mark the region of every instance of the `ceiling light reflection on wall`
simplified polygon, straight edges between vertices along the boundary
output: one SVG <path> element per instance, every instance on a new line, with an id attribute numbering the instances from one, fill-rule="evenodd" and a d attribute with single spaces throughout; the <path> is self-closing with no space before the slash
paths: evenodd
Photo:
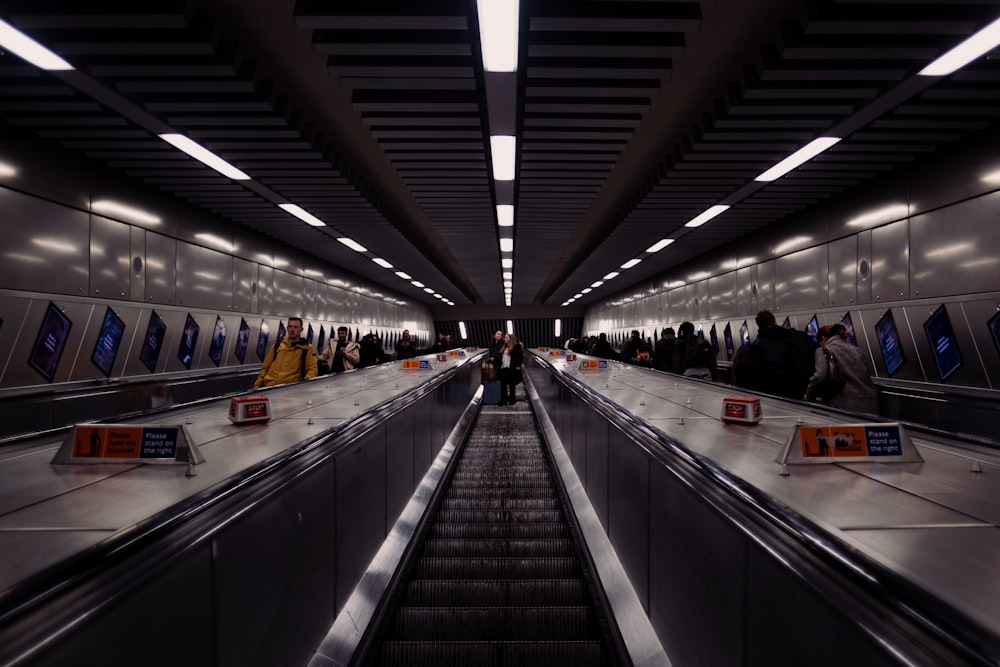
<path id="1" fill-rule="evenodd" d="M 367 248 L 347 237 L 338 237 L 337 240 L 338 241 L 350 249 L 360 253 L 367 252 Z"/>
<path id="2" fill-rule="evenodd" d="M 760 182 L 770 182 L 776 180 L 839 142 L 842 138 L 836 137 L 819 137 L 782 160 L 775 165 L 758 176 L 754 180 Z"/>
<path id="3" fill-rule="evenodd" d="M 909 214 L 909 208 L 907 204 L 903 203 L 898 203 L 865 212 L 846 222 L 846 226 L 864 228 L 904 218 Z"/>
<path id="4" fill-rule="evenodd" d="M 518 19 L 519 2 L 510 0 L 477 0 L 477 6 L 483 65 L 487 72 L 515 72 L 517 68 L 518 34 L 519 28 Z"/>
<path id="5" fill-rule="evenodd" d="M 494 179 L 498 181 L 510 181 L 514 180 L 515 170 L 515 163 L 516 141 L 514 136 L 502 135 L 495 135 L 490 137 Z"/>
<path id="6" fill-rule="evenodd" d="M 0 161 L 0 177 L 11 177 L 16 176 L 17 170 L 11 165 Z"/>
<path id="7" fill-rule="evenodd" d="M 317 227 L 326 226 L 326 223 L 306 211 L 297 205 L 289 203 L 283 203 L 278 205 L 278 207 L 311 226 Z"/>
<path id="8" fill-rule="evenodd" d="M 95 212 L 110 216 L 114 216 L 126 222 L 134 222 L 142 224 L 156 225 L 162 222 L 161 218 L 140 209 L 109 200 L 99 200 L 91 203 L 91 210 Z M 0 165 L 0 170 L 2 170 L 2 165 Z"/>
<path id="9" fill-rule="evenodd" d="M 686 223 L 684 227 L 694 228 L 699 227 L 729 209 L 730 205 L 714 205 Z"/>
<path id="10" fill-rule="evenodd" d="M 942 76 L 950 74 L 1000 45 L 1000 18 L 993 22 L 926 66 L 917 74 L 927 76 Z"/>
<path id="11" fill-rule="evenodd" d="M 222 174 L 234 180 L 250 180 L 250 176 L 235 167 L 187 137 L 176 133 L 159 134 L 160 138 L 185 153 Z"/>
<path id="12" fill-rule="evenodd" d="M 0 19 L 0 46 L 14 53 L 35 66 L 48 71 L 63 71 L 74 70 L 73 66 L 56 54 Z"/>

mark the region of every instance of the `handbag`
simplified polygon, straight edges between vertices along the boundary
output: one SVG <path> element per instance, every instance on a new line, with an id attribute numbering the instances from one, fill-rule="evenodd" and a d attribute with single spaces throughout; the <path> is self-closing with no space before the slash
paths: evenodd
<path id="1" fill-rule="evenodd" d="M 486 360 L 482 365 L 481 375 L 482 375 L 482 383 L 496 381 L 497 377 L 496 369 L 492 361 Z"/>
<path id="2" fill-rule="evenodd" d="M 826 359 L 827 369 L 826 377 L 814 388 L 813 395 L 816 400 L 825 401 L 834 396 L 844 389 L 847 382 L 846 376 L 842 372 L 835 356 L 827 348 L 822 348 L 825 359 Z"/>

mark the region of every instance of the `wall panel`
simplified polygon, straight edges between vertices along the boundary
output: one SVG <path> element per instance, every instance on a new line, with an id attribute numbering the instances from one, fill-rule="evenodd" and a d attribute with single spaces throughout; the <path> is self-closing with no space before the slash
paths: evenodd
<path id="1" fill-rule="evenodd" d="M 89 258 L 90 294 L 99 298 L 118 299 L 129 298 L 131 291 L 129 286 L 130 278 L 130 257 L 131 243 L 129 226 L 100 216 L 90 216 L 90 229 Z"/>
<path id="2" fill-rule="evenodd" d="M 188 243 L 178 242 L 177 247 L 177 265 L 176 280 L 178 304 L 196 308 L 204 308 L 223 311 L 230 310 L 232 305 L 233 280 L 234 272 L 232 255 Z"/>
<path id="3" fill-rule="evenodd" d="M 872 230 L 872 258 L 871 262 L 873 302 L 894 301 L 909 298 L 908 221 L 904 220 Z"/>
<path id="4" fill-rule="evenodd" d="M 813 309 L 825 306 L 828 292 L 828 261 L 827 246 L 821 245 L 796 252 L 775 259 L 775 310 L 782 312 L 794 310 Z"/>
<path id="5" fill-rule="evenodd" d="M 829 306 L 852 306 L 857 302 L 858 260 L 858 240 L 856 235 L 834 241 L 829 244 Z"/>

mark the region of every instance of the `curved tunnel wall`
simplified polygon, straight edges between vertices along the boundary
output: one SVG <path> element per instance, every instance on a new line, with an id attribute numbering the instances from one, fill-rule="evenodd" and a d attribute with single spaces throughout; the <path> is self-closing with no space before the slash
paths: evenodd
<path id="1" fill-rule="evenodd" d="M 4 145 L 3 162 L 17 165 L 16 175 L 4 177 L 5 187 L 0 187 L 0 227 L 4 235 L 0 276 L 0 393 L 49 389 L 49 381 L 27 363 L 50 300 L 73 322 L 52 380 L 55 385 L 103 380 L 105 374 L 90 360 L 107 307 L 115 311 L 125 323 L 125 335 L 110 375 L 114 378 L 141 378 L 160 373 L 208 374 L 219 369 L 260 364 L 255 348 L 262 324 L 267 324 L 273 344 L 279 321 L 299 315 L 313 328 L 317 343 L 321 325 L 328 339 L 338 325 L 348 325 L 352 338 L 373 330 L 388 344 L 406 327 L 422 341 L 428 341 L 434 330 L 430 310 L 363 281 L 337 267 L 287 247 L 273 238 L 189 207 L 158 193 L 50 152 L 12 143 Z M 166 331 L 162 352 L 152 372 L 138 358 L 152 310 L 164 320 Z M 179 340 L 189 312 L 201 331 L 188 369 L 178 358 Z M 207 355 L 218 317 L 224 322 L 228 334 L 218 366 Z M 233 352 L 242 318 L 250 329 L 248 350 L 242 363 Z M 118 213 L 94 214 L 98 201 L 118 203 Z"/>
<path id="2" fill-rule="evenodd" d="M 601 331 L 620 341 L 634 328 L 655 340 L 662 328 L 690 320 L 709 337 L 713 324 L 720 344 L 719 360 L 727 360 L 723 333 L 728 325 L 738 349 L 740 328 L 746 320 L 751 340 L 756 337 L 755 313 L 763 309 L 772 310 L 780 324 L 787 315 L 793 328 L 804 329 L 814 314 L 820 325 L 836 323 L 849 312 L 859 346 L 870 353 L 876 376 L 887 381 L 995 390 L 1000 386 L 1000 347 L 987 324 L 1000 310 L 1000 227 L 995 223 L 1000 212 L 1000 163 L 986 141 L 974 150 L 948 155 L 937 155 L 904 173 L 894 174 L 862 192 L 839 196 L 827 206 L 805 212 L 764 232 L 732 242 L 724 249 L 617 294 L 587 309 L 583 331 L 591 335 Z M 946 307 L 964 363 L 955 373 L 942 380 L 922 325 L 943 303 Z M 891 308 L 906 362 L 890 375 L 881 353 L 874 325 Z"/>

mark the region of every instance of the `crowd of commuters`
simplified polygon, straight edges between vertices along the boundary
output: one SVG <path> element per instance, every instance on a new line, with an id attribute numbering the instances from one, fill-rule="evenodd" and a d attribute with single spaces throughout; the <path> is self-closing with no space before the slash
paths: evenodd
<path id="1" fill-rule="evenodd" d="M 311 343 L 302 338 L 303 323 L 300 317 L 292 317 L 287 320 L 284 335 L 268 348 L 259 374 L 254 383 L 254 388 L 267 387 L 301 381 L 329 373 L 338 373 L 380 364 L 395 360 L 409 359 L 424 354 L 451 349 L 451 337 L 440 332 L 436 343 L 430 349 L 420 349 L 408 330 L 404 330 L 394 345 L 394 354 L 386 351 L 378 334 L 370 332 L 361 337 L 361 341 L 351 340 L 348 326 L 338 326 L 335 339 L 332 335 L 324 350 L 315 350 Z"/>
<path id="2" fill-rule="evenodd" d="M 772 312 L 763 310 L 755 316 L 758 333 L 756 340 L 739 348 L 733 357 L 731 367 L 731 382 L 739 387 L 784 397 L 817 402 L 852 412 L 878 414 L 878 403 L 871 364 L 855 346 L 844 338 L 845 328 L 839 324 L 821 327 L 815 340 L 807 333 L 778 325 Z M 633 330 L 617 351 L 604 333 L 591 337 L 571 338 L 565 343 L 568 351 L 614 360 L 709 381 L 722 380 L 717 362 L 718 352 L 690 322 L 683 322 L 676 332 L 673 327 L 664 327 L 655 341 L 643 339 L 638 330 Z"/>

